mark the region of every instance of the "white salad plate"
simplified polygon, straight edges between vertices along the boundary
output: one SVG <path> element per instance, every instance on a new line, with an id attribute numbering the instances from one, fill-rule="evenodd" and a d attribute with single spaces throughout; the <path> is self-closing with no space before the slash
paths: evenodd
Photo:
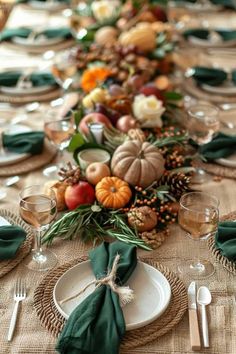
<path id="1" fill-rule="evenodd" d="M 169 282 L 162 273 L 155 268 L 145 263 L 139 261 L 133 273 L 125 285 L 128 285 L 134 292 L 135 297 L 133 301 L 123 307 L 123 312 L 127 330 L 137 329 L 150 323 L 162 315 L 169 305 L 171 298 L 171 288 Z M 90 282 L 95 279 L 95 277 L 92 270 L 90 261 L 86 261 L 76 265 L 64 273 L 58 280 L 54 288 L 53 295 L 53 299 L 56 307 L 62 316 L 67 319 L 75 308 L 89 295 L 94 291 L 94 286 L 89 287 L 85 292 L 78 297 L 74 299 L 61 304 L 60 301 L 80 291 Z"/>
<path id="2" fill-rule="evenodd" d="M 43 1 L 31 0 L 28 4 L 33 8 L 39 10 L 57 11 L 64 9 L 69 5 L 68 4 L 54 0 Z"/>
<path id="3" fill-rule="evenodd" d="M 19 154 L 14 152 L 7 151 L 5 148 L 3 154 L 0 153 L 0 166 L 5 166 L 20 162 L 21 161 L 29 157 L 31 155 L 27 153 L 23 153 Z M 28 127 L 23 125 L 9 125 L 11 126 L 7 126 L 5 130 L 4 128 L 4 133 L 15 135 L 13 134 L 23 133 L 31 131 L 32 130 Z"/>
<path id="4" fill-rule="evenodd" d="M 66 40 L 65 39 L 64 37 L 50 38 L 45 37 L 47 36 L 40 35 L 34 38 L 24 38 L 16 36 L 12 38 L 12 42 L 19 45 L 33 47 L 42 47 L 50 45 L 54 45 L 62 42 Z"/>
<path id="5" fill-rule="evenodd" d="M 196 46 L 210 48 L 208 47 L 221 48 L 227 48 L 236 45 L 236 40 L 234 39 L 226 41 L 221 40 L 217 41 L 214 41 L 210 39 L 203 39 L 193 36 L 189 36 L 188 41 Z"/>
<path id="6" fill-rule="evenodd" d="M 236 166 L 236 153 L 235 153 L 230 156 L 226 158 L 221 158 L 216 160 L 217 163 L 223 166 L 235 168 Z"/>
<path id="7" fill-rule="evenodd" d="M 236 95 L 236 85 L 233 85 L 233 83 L 229 81 L 226 81 L 225 83 L 219 86 L 213 86 L 205 84 L 202 84 L 201 87 L 204 91 L 211 93 L 227 96 Z"/>
<path id="8" fill-rule="evenodd" d="M 26 88 L 14 86 L 15 87 L 5 86 L 0 86 L 0 91 L 5 94 L 18 95 L 30 95 L 46 93 L 54 88 L 54 85 L 45 85 L 41 86 L 34 86 Z"/>

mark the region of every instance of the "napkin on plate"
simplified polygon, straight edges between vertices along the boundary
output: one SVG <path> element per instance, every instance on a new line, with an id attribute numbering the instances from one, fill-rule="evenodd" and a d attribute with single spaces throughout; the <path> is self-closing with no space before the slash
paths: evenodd
<path id="1" fill-rule="evenodd" d="M 55 0 L 55 4 L 58 3 L 68 3 L 71 1 L 69 0 Z M 28 3 L 32 2 L 32 0 L 17 0 L 17 3 Z M 33 2 L 46 2 L 49 0 L 35 0 Z"/>
<path id="2" fill-rule="evenodd" d="M 36 155 L 41 153 L 43 149 L 44 143 L 44 132 L 40 131 L 30 131 L 32 132 L 28 132 L 16 134 L 3 134 L 2 137 L 3 146 L 9 151 L 19 153 L 29 153 L 33 155 Z"/>
<path id="3" fill-rule="evenodd" d="M 198 28 L 200 29 L 189 29 L 184 32 L 183 35 L 186 39 L 190 37 L 195 37 L 203 40 L 207 40 L 210 39 L 210 36 L 212 32 L 206 29 Z M 227 41 L 236 39 L 236 30 L 220 30 L 216 29 L 218 30 L 214 30 L 222 39 L 223 41 Z"/>
<path id="4" fill-rule="evenodd" d="M 14 225 L 3 225 L 5 226 L 0 226 L 0 260 L 4 260 L 14 258 L 15 255 L 17 251 L 25 239 L 26 237 L 26 233 L 21 227 Z"/>
<path id="5" fill-rule="evenodd" d="M 63 354 L 83 354 L 88 353 L 105 354 L 118 354 L 120 342 L 125 333 L 125 323 L 122 310 L 120 306 L 118 295 L 112 291 L 110 287 L 105 285 L 101 285 L 91 294 L 73 311 L 63 329 L 56 346 L 56 350 Z M 136 247 L 117 241 L 113 243 L 107 243 L 105 242 L 98 247 L 91 251 L 89 255 L 93 271 L 97 279 L 103 277 L 112 266 L 115 258 L 118 253 L 121 257 L 118 264 L 117 273 L 117 284 L 122 285 L 128 280 L 135 268 L 137 263 L 136 252 Z"/>
<path id="6" fill-rule="evenodd" d="M 35 36 L 37 39 L 37 37 L 42 35 L 49 39 L 56 38 L 63 38 L 67 39 L 72 38 L 72 34 L 70 29 L 67 27 L 63 27 L 59 28 L 50 28 L 43 31 L 38 32 Z M 1 32 L 0 33 L 0 41 L 6 41 L 10 40 L 14 37 L 28 38 L 28 36 L 34 31 L 29 28 L 25 28 L 21 27 L 23 28 L 10 28 L 6 29 Z"/>
<path id="7" fill-rule="evenodd" d="M 200 66 L 196 66 L 192 68 L 191 67 L 191 72 L 190 76 L 195 80 L 197 84 L 201 85 L 203 84 L 207 84 L 211 86 L 218 86 L 224 83 L 224 82 L 227 78 L 227 73 L 223 70 L 221 69 L 211 68 Z M 236 85 L 236 70 L 233 70 L 231 74 L 232 78 L 232 82 Z"/>
<path id="8" fill-rule="evenodd" d="M 26 79 L 29 79 L 32 83 L 34 87 L 47 86 L 57 85 L 56 84 L 56 82 L 52 74 L 48 72 L 45 72 L 41 73 L 33 73 Z M 12 71 L 8 71 L 6 72 L 0 73 L 0 86 L 2 86 L 15 87 L 19 79 L 23 73 L 21 72 Z"/>
<path id="9" fill-rule="evenodd" d="M 204 156 L 207 160 L 215 160 L 220 158 L 227 157 L 231 155 L 235 152 L 236 152 L 236 136 L 229 136 L 225 134 L 221 133 L 219 133 L 212 141 L 208 143 L 201 146 L 200 145 L 199 151 L 200 155 Z"/>
<path id="10" fill-rule="evenodd" d="M 236 222 L 230 221 L 226 221 L 224 222 L 220 222 L 218 228 L 218 230 L 215 236 L 215 242 L 216 248 L 220 250 L 222 255 L 226 257 L 230 260 L 232 261 L 236 261 Z"/>

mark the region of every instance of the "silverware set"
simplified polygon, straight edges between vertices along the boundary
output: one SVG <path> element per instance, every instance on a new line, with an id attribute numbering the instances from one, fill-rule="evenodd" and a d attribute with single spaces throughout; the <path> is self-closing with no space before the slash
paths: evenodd
<path id="1" fill-rule="evenodd" d="M 190 337 L 191 349 L 195 351 L 201 349 L 201 338 L 202 336 L 202 343 L 204 348 L 209 348 L 209 339 L 208 322 L 207 317 L 206 306 L 210 304 L 212 299 L 211 294 L 209 290 L 206 286 L 202 286 L 197 290 L 195 281 L 190 283 L 188 290 L 188 303 L 189 319 Z M 198 311 L 198 305 L 200 306 L 201 320 L 201 326 L 199 326 Z M 200 327 L 201 329 L 201 336 L 200 334 Z"/>

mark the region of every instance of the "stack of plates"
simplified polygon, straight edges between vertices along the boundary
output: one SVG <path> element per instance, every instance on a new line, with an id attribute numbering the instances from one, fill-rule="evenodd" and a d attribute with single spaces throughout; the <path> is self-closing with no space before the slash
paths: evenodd
<path id="1" fill-rule="evenodd" d="M 171 298 L 171 288 L 169 282 L 162 273 L 155 268 L 143 262 L 139 261 L 135 270 L 126 284 L 134 291 L 135 299 L 123 308 L 123 312 L 127 330 L 137 329 L 150 323 L 162 315 L 169 305 Z M 60 304 L 60 301 L 82 290 L 87 284 L 95 279 L 94 274 L 93 274 L 90 261 L 86 261 L 76 265 L 63 274 L 56 283 L 53 294 L 53 298 L 55 305 L 62 316 L 67 319 L 75 308 L 89 295 L 93 292 L 95 286 L 92 286 L 85 291 L 82 295 L 70 301 Z"/>

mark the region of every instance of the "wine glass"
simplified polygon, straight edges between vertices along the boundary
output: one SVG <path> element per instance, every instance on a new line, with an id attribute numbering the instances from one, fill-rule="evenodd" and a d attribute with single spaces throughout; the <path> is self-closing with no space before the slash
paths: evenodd
<path id="1" fill-rule="evenodd" d="M 210 236 L 215 234 L 217 230 L 219 218 L 219 209 L 218 211 L 219 202 L 216 197 L 204 192 L 191 192 L 183 195 L 180 200 L 180 206 L 178 216 L 178 222 L 181 227 L 191 239 L 198 242 L 194 248 L 197 248 L 198 252 L 197 256 L 195 260 L 186 261 L 178 267 L 179 272 L 189 276 L 191 278 L 195 277 L 199 279 L 208 277 L 214 273 L 214 265 L 208 260 L 204 260 L 200 259 L 200 241 L 205 240 Z"/>
<path id="2" fill-rule="evenodd" d="M 21 218 L 35 230 L 35 247 L 32 251 L 32 257 L 27 265 L 28 268 L 35 271 L 45 271 L 55 266 L 57 262 L 57 256 L 52 252 L 47 249 L 43 251 L 41 244 L 41 236 L 44 231 L 46 231 L 51 223 L 55 218 L 57 213 L 56 196 L 53 190 L 40 185 L 33 185 L 23 189 L 20 193 L 20 200 L 19 209 Z"/>
<path id="3" fill-rule="evenodd" d="M 192 105 L 188 109 L 188 114 L 187 127 L 188 133 L 190 138 L 200 146 L 209 143 L 213 139 L 214 135 L 218 132 L 220 127 L 219 114 L 219 109 L 213 105 L 204 103 L 200 103 Z M 192 178 L 192 183 L 202 183 L 208 181 L 208 175 L 204 170 L 200 168 L 196 168 L 195 174 Z"/>
<path id="4" fill-rule="evenodd" d="M 63 165 L 63 151 L 68 147 L 72 134 L 73 136 L 74 130 L 74 125 L 72 121 L 68 119 L 61 119 L 63 120 L 49 121 L 44 123 L 44 128 L 45 134 L 49 140 L 50 141 L 57 147 L 59 154 L 59 164 L 57 165 L 52 165 L 43 170 L 43 174 L 48 177 L 54 176 L 54 178 L 56 174 Z"/>
<path id="5" fill-rule="evenodd" d="M 65 91 L 67 91 L 76 79 L 76 75 L 78 71 L 77 69 L 75 53 L 75 49 L 70 49 L 70 50 L 59 53 L 54 57 L 51 69 L 53 75 L 54 75 L 55 79 L 58 83 L 63 89 Z"/>

